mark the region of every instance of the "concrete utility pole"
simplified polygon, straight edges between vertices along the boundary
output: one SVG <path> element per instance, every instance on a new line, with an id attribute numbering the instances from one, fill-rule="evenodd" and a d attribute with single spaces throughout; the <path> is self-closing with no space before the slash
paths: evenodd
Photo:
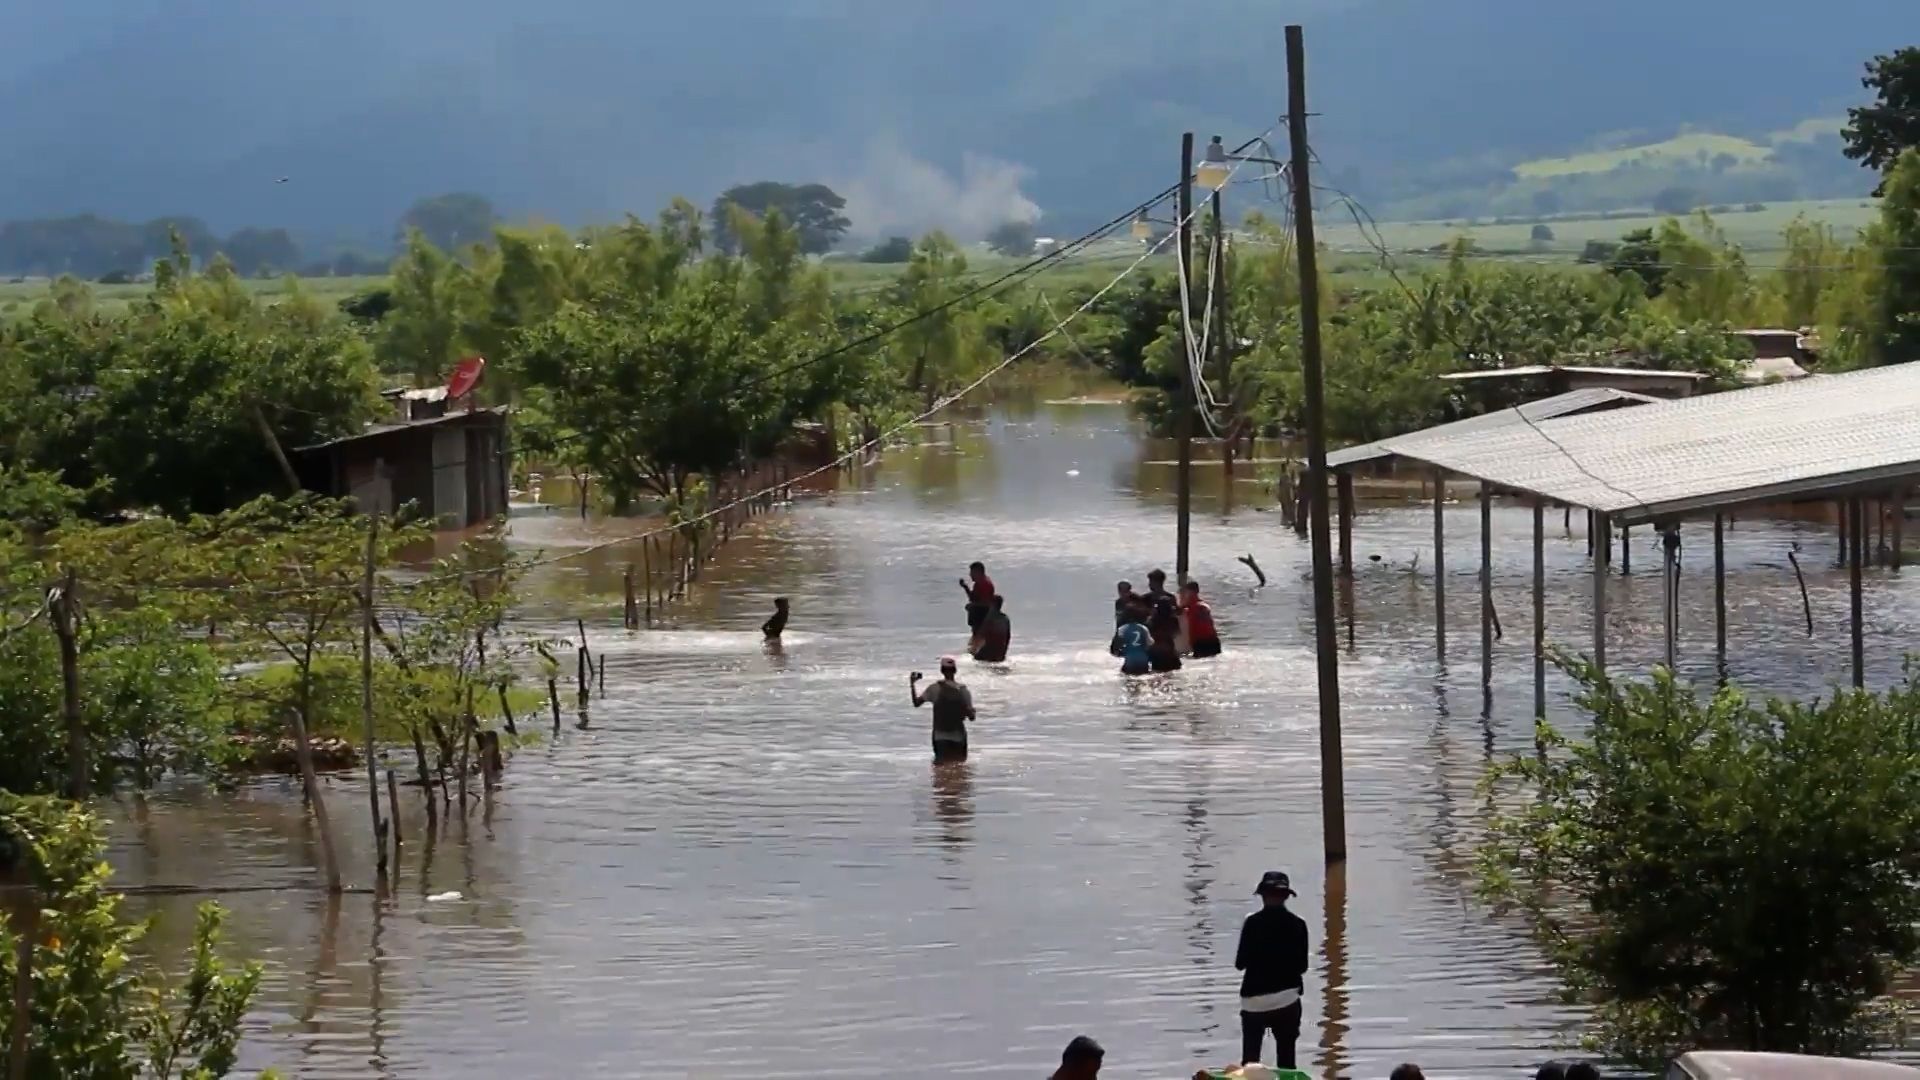
<path id="1" fill-rule="evenodd" d="M 1302 27 L 1292 24 L 1284 29 L 1289 91 L 1290 170 L 1300 275 L 1305 428 L 1306 432 L 1319 707 L 1324 847 L 1328 862 L 1342 862 L 1346 856 L 1343 761 L 1338 670 L 1338 649 L 1328 499 L 1328 478 L 1318 286 L 1309 157 Z"/>
<path id="2" fill-rule="evenodd" d="M 1193 417 L 1196 395 L 1191 368 L 1183 340 L 1181 358 L 1182 392 L 1175 416 L 1177 448 L 1177 516 L 1176 569 L 1178 583 L 1183 585 L 1188 579 L 1190 560 L 1190 529 Z M 1182 293 L 1191 294 L 1192 238 L 1193 134 L 1189 132 L 1182 135 L 1181 162 L 1177 208 L 1177 218 L 1180 271 L 1189 286 Z"/>

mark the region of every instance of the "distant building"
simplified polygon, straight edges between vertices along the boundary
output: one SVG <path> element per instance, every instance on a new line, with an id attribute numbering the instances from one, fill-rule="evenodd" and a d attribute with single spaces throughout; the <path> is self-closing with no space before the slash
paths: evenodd
<path id="1" fill-rule="evenodd" d="M 507 410 L 503 407 L 448 411 L 444 387 L 425 390 L 390 391 L 383 395 L 395 404 L 396 417 L 369 425 L 365 432 L 294 450 L 294 465 L 305 489 L 333 496 L 352 498 L 360 508 L 389 512 L 411 503 L 445 529 L 464 529 L 506 514 L 510 455 Z"/>
<path id="2" fill-rule="evenodd" d="M 1800 330 L 1761 328 L 1732 331 L 1732 335 L 1743 338 L 1753 347 L 1753 360 L 1742 363 L 1740 375 L 1744 382 L 1759 383 L 1805 378 L 1809 374 L 1804 365 L 1812 361 L 1814 352 L 1813 344 L 1808 334 Z"/>

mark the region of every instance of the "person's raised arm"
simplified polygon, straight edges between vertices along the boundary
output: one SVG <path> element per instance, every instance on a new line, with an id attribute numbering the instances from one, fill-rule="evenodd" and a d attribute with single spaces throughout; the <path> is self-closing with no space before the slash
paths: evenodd
<path id="1" fill-rule="evenodd" d="M 926 699 L 917 686 L 921 677 L 918 673 L 913 673 L 909 679 L 910 696 L 913 706 L 917 708 L 925 704 Z"/>

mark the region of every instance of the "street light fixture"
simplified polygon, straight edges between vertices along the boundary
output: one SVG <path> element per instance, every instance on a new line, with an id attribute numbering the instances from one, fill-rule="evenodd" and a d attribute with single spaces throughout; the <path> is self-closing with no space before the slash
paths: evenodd
<path id="1" fill-rule="evenodd" d="M 1220 136 L 1214 135 L 1206 149 L 1203 159 L 1196 169 L 1195 179 L 1200 186 L 1214 192 L 1222 191 L 1228 182 L 1233 170 Z"/>

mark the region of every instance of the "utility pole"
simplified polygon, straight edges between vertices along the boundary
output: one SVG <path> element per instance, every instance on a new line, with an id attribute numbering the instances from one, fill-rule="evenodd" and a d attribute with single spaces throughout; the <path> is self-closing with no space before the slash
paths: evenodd
<path id="1" fill-rule="evenodd" d="M 1211 196 L 1211 220 L 1212 271 L 1209 288 L 1213 299 L 1214 314 L 1212 334 L 1215 366 L 1223 400 L 1231 402 L 1232 393 L 1230 381 L 1233 343 L 1228 331 L 1227 314 L 1228 302 L 1226 282 L 1226 245 L 1221 191 L 1215 190 Z M 1231 499 L 1234 468 L 1234 443 L 1237 432 L 1235 417 L 1229 414 L 1225 430 L 1221 434 L 1221 451 L 1226 495 Z"/>
<path id="2" fill-rule="evenodd" d="M 1328 480 L 1318 286 L 1309 163 L 1303 37 L 1300 25 L 1285 27 L 1291 179 L 1300 275 L 1304 404 L 1308 465 L 1307 479 L 1311 529 L 1312 573 L 1318 682 L 1323 829 L 1326 859 L 1331 863 L 1345 860 L 1344 781 L 1338 670 L 1338 648 L 1328 501 Z"/>
<path id="3" fill-rule="evenodd" d="M 1183 339 L 1180 359 L 1182 391 L 1175 418 L 1175 432 L 1177 443 L 1177 540 L 1176 567 L 1178 584 L 1184 585 L 1188 579 L 1190 560 L 1190 528 L 1193 418 L 1196 396 L 1191 367 L 1186 349 L 1189 343 Z M 1188 287 L 1179 292 L 1191 296 L 1192 237 L 1193 133 L 1187 132 L 1182 135 L 1181 162 L 1177 208 L 1179 271 L 1187 280 Z M 1183 311 L 1183 324 L 1188 320 Z"/>
<path id="4" fill-rule="evenodd" d="M 366 510 L 367 530 L 360 599 L 361 611 L 361 652 L 362 703 L 371 823 L 376 844 L 377 878 L 384 886 L 388 869 L 385 826 L 380 813 L 380 796 L 377 772 L 375 710 L 372 663 L 375 563 L 380 508 L 377 501 Z"/>

